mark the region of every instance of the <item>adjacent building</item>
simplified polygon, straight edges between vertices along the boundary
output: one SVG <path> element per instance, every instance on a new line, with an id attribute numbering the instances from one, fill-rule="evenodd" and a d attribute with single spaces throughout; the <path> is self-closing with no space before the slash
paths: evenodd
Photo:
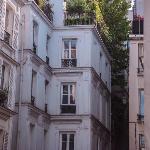
<path id="1" fill-rule="evenodd" d="M 0 3 L 0 149 L 3 150 L 11 149 L 12 133 L 12 129 L 13 125 L 12 122 L 12 117 L 16 114 L 15 110 L 16 92 L 16 77 L 19 64 L 18 63 L 18 47 L 19 39 L 18 41 L 19 33 L 19 15 L 20 9 L 16 6 L 18 5 L 15 1 L 1 0 Z"/>
<path id="2" fill-rule="evenodd" d="M 1 103 L 0 111 L 6 112 L 6 118 L 0 117 L 3 121 L 0 120 L 0 146 L 8 150 L 94 150 L 110 150 L 110 142 L 111 102 L 110 93 L 111 95 L 111 58 L 104 44 L 92 18 L 86 21 L 82 18 L 70 18 L 65 8 L 66 4 L 65 0 L 59 0 L 59 3 L 55 0 L 48 1 L 28 0 L 20 1 L 18 5 L 16 0 L 2 0 L 0 6 L 1 13 L 0 16 L 0 34 L 1 38 L 0 45 L 0 50 L 1 70 L 0 79 L 1 90 L 8 92 L 8 105 Z M 78 19 L 78 22 L 69 20 Z"/>
<path id="3" fill-rule="evenodd" d="M 150 66 L 149 58 L 150 54 L 149 49 L 150 41 L 149 43 L 150 35 L 150 20 L 148 16 L 148 15 L 150 11 L 148 6 L 150 5 L 150 1 L 146 0 L 144 2 L 144 16 L 145 20 L 144 25 L 144 50 L 145 48 L 144 54 L 145 58 L 144 56 L 144 87 L 145 91 L 144 89 L 145 102 L 144 106 L 145 114 L 144 122 L 145 140 L 145 148 L 146 150 L 150 149 L 150 129 L 149 131 L 150 125 L 149 108 L 150 104 L 149 100 L 150 96 L 150 89 L 149 91 L 150 86 L 149 77 L 150 73 L 149 70 L 150 72 L 150 68 L 149 64 Z"/>
<path id="4" fill-rule="evenodd" d="M 144 6 L 144 1 L 136 0 L 133 7 L 133 20 L 131 20 L 132 24 L 132 32 L 129 37 L 130 38 L 129 43 L 129 150 L 144 150 L 145 148 L 145 141 L 144 137 L 145 133 L 144 129 L 145 125 L 145 112 L 144 105 L 145 101 L 144 99 L 144 95 L 145 83 L 144 85 L 145 75 L 144 71 L 145 69 L 145 63 L 144 59 L 145 55 L 144 40 L 145 36 L 143 33 L 143 25 L 144 21 L 143 14 L 144 9 L 143 4 Z"/>

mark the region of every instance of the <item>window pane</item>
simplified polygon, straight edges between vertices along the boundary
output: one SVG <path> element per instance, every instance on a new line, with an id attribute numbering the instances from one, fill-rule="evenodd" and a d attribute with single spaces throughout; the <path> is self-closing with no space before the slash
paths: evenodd
<path id="1" fill-rule="evenodd" d="M 75 104 L 75 97 L 72 95 L 70 95 L 70 104 Z"/>
<path id="2" fill-rule="evenodd" d="M 76 50 L 72 50 L 71 53 L 71 58 L 74 58 L 75 60 L 76 56 Z"/>
<path id="3" fill-rule="evenodd" d="M 69 49 L 69 41 L 67 40 L 65 41 L 64 42 L 64 49 Z"/>
<path id="4" fill-rule="evenodd" d="M 64 50 L 64 59 L 69 58 L 69 50 Z"/>
<path id="5" fill-rule="evenodd" d="M 76 45 L 77 41 L 76 40 L 72 40 L 71 43 L 71 49 L 76 49 Z"/>
<path id="6" fill-rule="evenodd" d="M 67 148 L 67 134 L 62 134 L 62 150 L 66 150 Z"/>
<path id="7" fill-rule="evenodd" d="M 68 94 L 68 85 L 63 85 L 63 94 Z"/>
<path id="8" fill-rule="evenodd" d="M 63 95 L 62 105 L 63 104 L 68 104 L 68 95 Z"/>
<path id="9" fill-rule="evenodd" d="M 144 115 L 144 90 L 140 90 L 140 114 L 143 115 Z"/>
<path id="10" fill-rule="evenodd" d="M 74 150 L 74 134 L 70 134 L 69 143 L 69 150 Z"/>
<path id="11" fill-rule="evenodd" d="M 70 104 L 75 104 L 75 85 L 70 85 Z"/>

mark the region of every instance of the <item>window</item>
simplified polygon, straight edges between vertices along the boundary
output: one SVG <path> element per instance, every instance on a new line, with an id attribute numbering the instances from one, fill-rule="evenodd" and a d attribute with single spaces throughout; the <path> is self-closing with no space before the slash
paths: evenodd
<path id="1" fill-rule="evenodd" d="M 14 17 L 14 12 L 12 8 L 8 5 L 6 5 L 6 10 L 5 25 L 5 30 L 4 39 L 6 43 L 10 44 L 11 40 L 10 42 L 13 33 L 13 29 Z"/>
<path id="2" fill-rule="evenodd" d="M 31 104 L 34 105 L 35 105 L 36 91 L 37 77 L 37 73 L 34 71 L 32 71 L 32 75 L 31 88 Z"/>
<path id="3" fill-rule="evenodd" d="M 48 106 L 48 94 L 49 90 L 48 92 L 49 87 L 49 83 L 46 79 L 45 82 L 45 110 L 46 114 L 47 112 L 48 107 L 47 109 Z"/>
<path id="4" fill-rule="evenodd" d="M 66 39 L 64 40 L 63 41 L 63 56 L 62 63 L 62 67 L 76 67 L 77 65 L 76 55 L 77 45 L 77 40 L 75 39 Z"/>
<path id="5" fill-rule="evenodd" d="M 142 148 L 145 148 L 144 135 L 143 134 L 139 134 L 139 146 L 140 150 L 142 150 Z"/>
<path id="6" fill-rule="evenodd" d="M 60 136 L 60 150 L 75 150 L 75 133 L 61 133 Z"/>
<path id="7" fill-rule="evenodd" d="M 38 42 L 38 25 L 36 21 L 33 21 L 33 51 L 36 55 L 37 52 Z"/>
<path id="8" fill-rule="evenodd" d="M 76 88 L 74 83 L 63 83 L 61 89 L 62 89 L 61 92 L 62 90 L 61 103 L 61 113 L 76 113 L 76 102 L 75 100 Z"/>
<path id="9" fill-rule="evenodd" d="M 3 89 L 7 89 L 8 91 L 9 87 L 9 83 L 10 71 L 10 66 L 9 65 L 4 63 L 2 66 L 2 71 L 1 84 L 1 88 Z"/>
<path id="10" fill-rule="evenodd" d="M 141 89 L 139 91 L 139 114 L 142 120 L 144 117 L 144 91 L 145 90 Z"/>
<path id="11" fill-rule="evenodd" d="M 46 56 L 48 56 L 49 46 L 50 37 L 51 36 L 47 35 L 46 44 Z"/>
<path id="12" fill-rule="evenodd" d="M 144 71 L 144 44 L 143 43 L 139 43 L 138 46 L 138 73 L 140 73 Z"/>
<path id="13" fill-rule="evenodd" d="M 50 38 L 47 34 L 46 47 L 46 62 L 49 66 L 49 56 L 48 58 L 49 45 Z"/>

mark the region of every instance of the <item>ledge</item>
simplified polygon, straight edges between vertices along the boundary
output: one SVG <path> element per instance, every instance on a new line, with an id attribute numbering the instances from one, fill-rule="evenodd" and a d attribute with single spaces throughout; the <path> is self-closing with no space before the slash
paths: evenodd
<path id="1" fill-rule="evenodd" d="M 17 114 L 17 113 L 13 111 L 8 108 L 0 106 L 0 119 L 4 120 L 5 121 L 6 121 L 11 117 L 16 114 Z"/>
<path id="2" fill-rule="evenodd" d="M 51 73 L 52 69 L 50 66 L 51 65 L 49 65 L 42 59 L 30 49 L 24 49 L 24 51 L 23 49 L 24 53 L 28 53 L 32 55 L 32 58 L 31 59 L 33 63 L 34 61 L 37 65 L 39 62 L 39 65 L 44 65 L 45 66 L 45 70 L 46 70 Z"/>

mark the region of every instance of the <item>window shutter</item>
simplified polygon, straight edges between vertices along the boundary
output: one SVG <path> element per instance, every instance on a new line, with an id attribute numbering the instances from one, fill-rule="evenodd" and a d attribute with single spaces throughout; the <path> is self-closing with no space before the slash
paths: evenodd
<path id="1" fill-rule="evenodd" d="M 9 82 L 9 87 L 8 100 L 8 101 L 7 105 L 10 109 L 12 105 L 11 106 L 12 102 L 13 88 L 13 79 L 14 75 L 13 68 L 10 69 Z"/>
<path id="2" fill-rule="evenodd" d="M 7 150 L 8 148 L 8 133 L 6 132 L 4 133 L 3 146 L 3 150 Z"/>
<path id="3" fill-rule="evenodd" d="M 12 42 L 12 46 L 14 49 L 18 49 L 18 45 L 19 31 L 19 25 L 20 19 L 19 21 L 20 17 L 20 10 L 18 7 L 18 11 L 16 11 L 14 15 L 14 19 L 13 32 Z"/>
<path id="4" fill-rule="evenodd" d="M 4 40 L 2 39 L 4 39 L 4 35 L 5 23 L 6 7 L 6 0 L 0 0 L 0 39 Z"/>

